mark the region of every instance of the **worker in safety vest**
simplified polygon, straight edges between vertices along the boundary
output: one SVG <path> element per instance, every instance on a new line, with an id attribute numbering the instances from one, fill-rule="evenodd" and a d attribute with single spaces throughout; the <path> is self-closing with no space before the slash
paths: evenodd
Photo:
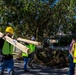
<path id="1" fill-rule="evenodd" d="M 26 53 L 22 52 L 22 56 L 24 60 L 24 72 L 29 72 L 27 69 L 27 64 L 29 59 L 28 54 L 29 53 Z M 28 43 L 25 43 L 26 47 L 30 49 L 30 48 Z"/>
<path id="2" fill-rule="evenodd" d="M 72 47 L 70 51 L 71 57 L 72 55 L 70 62 L 71 62 L 70 65 L 71 66 L 69 71 L 69 75 L 74 75 L 75 69 L 76 57 L 76 42 L 74 38 L 72 45 Z"/>
<path id="3" fill-rule="evenodd" d="M 4 71 L 5 67 L 6 68 L 9 74 L 10 75 L 15 75 L 14 68 L 13 54 L 13 46 L 5 40 L 4 39 L 4 43 L 2 48 L 3 60 L 1 65 L 0 63 L 0 75 L 3 75 Z M 7 27 L 5 31 L 5 33 L 2 38 L 4 38 L 6 36 L 12 37 L 12 36 L 14 33 L 14 31 L 12 27 Z"/>
<path id="4" fill-rule="evenodd" d="M 32 66 L 33 63 L 35 50 L 36 50 L 36 46 L 33 44 L 29 44 L 30 49 L 29 56 L 28 66 L 33 69 L 33 64 Z M 35 38 L 33 37 L 30 39 L 33 41 L 35 41 Z"/>

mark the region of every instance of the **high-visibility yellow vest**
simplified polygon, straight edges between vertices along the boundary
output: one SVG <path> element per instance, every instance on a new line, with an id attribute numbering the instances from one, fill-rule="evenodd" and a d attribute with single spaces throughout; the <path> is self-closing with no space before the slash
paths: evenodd
<path id="1" fill-rule="evenodd" d="M 22 55 L 24 57 L 28 57 L 28 54 L 23 52 Z"/>
<path id="2" fill-rule="evenodd" d="M 24 57 L 28 57 L 28 53 L 26 53 L 22 52 L 22 56 Z M 29 48 L 29 45 L 25 46 Z"/>
<path id="3" fill-rule="evenodd" d="M 35 51 L 36 46 L 33 44 L 28 45 L 30 46 L 30 53 L 36 52 Z"/>
<path id="4" fill-rule="evenodd" d="M 12 54 L 13 52 L 13 45 L 10 44 L 6 41 L 4 41 L 4 44 L 2 49 L 2 53 L 5 55 Z"/>
<path id="5" fill-rule="evenodd" d="M 32 44 L 28 45 L 25 46 L 29 48 L 29 50 L 30 54 L 34 52 L 36 47 L 36 46 Z M 24 57 L 28 57 L 29 54 L 27 53 L 22 52 L 22 56 Z"/>
<path id="6" fill-rule="evenodd" d="M 76 63 L 76 43 L 74 43 L 72 47 L 72 48 L 74 51 L 74 56 L 73 54 L 74 59 L 73 57 L 73 62 Z"/>

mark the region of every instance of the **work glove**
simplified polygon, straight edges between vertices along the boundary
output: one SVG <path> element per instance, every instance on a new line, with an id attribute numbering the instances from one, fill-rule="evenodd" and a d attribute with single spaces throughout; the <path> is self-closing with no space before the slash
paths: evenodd
<path id="1" fill-rule="evenodd" d="M 16 44 L 17 42 L 17 40 L 13 39 L 13 43 Z"/>

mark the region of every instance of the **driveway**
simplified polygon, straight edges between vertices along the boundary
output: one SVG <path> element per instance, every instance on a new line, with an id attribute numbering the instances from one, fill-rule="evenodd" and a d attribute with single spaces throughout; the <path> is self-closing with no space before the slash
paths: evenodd
<path id="1" fill-rule="evenodd" d="M 15 60 L 15 69 L 16 75 L 67 75 L 68 73 L 68 68 L 60 68 L 62 69 L 54 68 L 50 68 L 48 67 L 35 64 L 34 65 L 34 69 L 32 69 L 28 68 L 29 72 L 27 73 L 24 72 L 23 67 L 23 61 Z M 8 74 L 7 74 L 6 70 L 4 75 L 10 75 Z"/>

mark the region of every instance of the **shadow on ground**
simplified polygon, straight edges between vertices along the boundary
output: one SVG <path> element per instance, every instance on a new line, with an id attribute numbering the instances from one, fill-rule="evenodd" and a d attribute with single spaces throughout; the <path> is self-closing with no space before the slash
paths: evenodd
<path id="1" fill-rule="evenodd" d="M 35 64 L 34 65 L 34 69 L 32 69 L 28 68 L 29 72 L 27 73 L 24 72 L 23 67 L 23 61 L 20 62 L 20 61 L 15 60 L 15 69 L 16 75 L 67 75 L 68 72 L 68 68 L 59 69 L 51 68 L 39 65 Z M 4 75 L 9 75 L 7 73 Z"/>

